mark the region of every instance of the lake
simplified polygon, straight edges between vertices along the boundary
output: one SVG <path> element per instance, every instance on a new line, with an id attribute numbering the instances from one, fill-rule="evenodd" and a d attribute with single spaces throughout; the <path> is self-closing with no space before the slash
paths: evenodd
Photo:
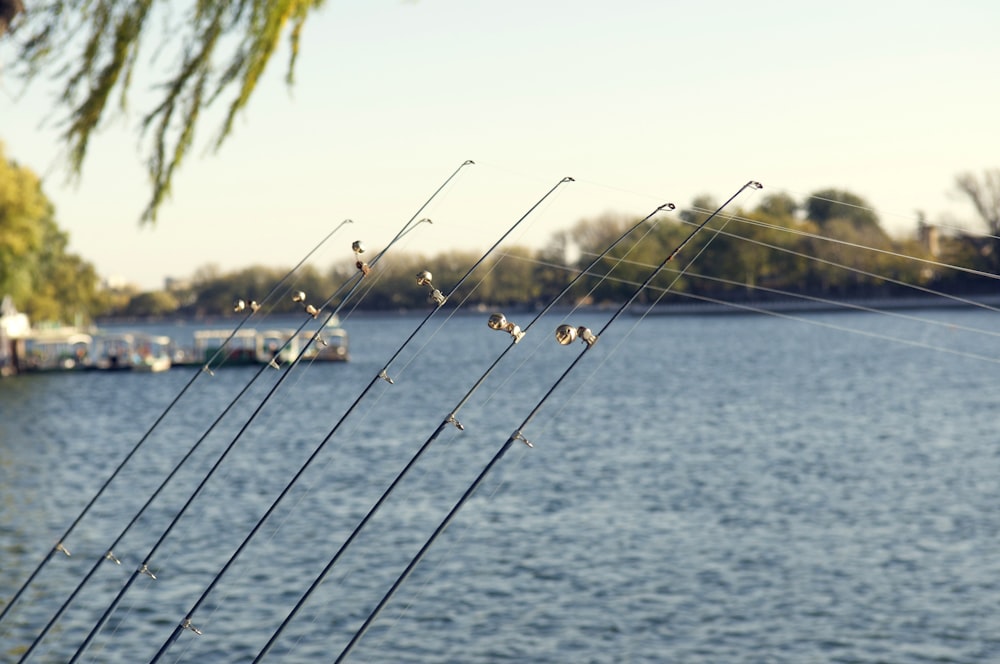
<path id="1" fill-rule="evenodd" d="M 951 309 L 881 315 L 861 312 L 766 315 L 620 317 L 584 356 L 523 431 L 534 448 L 516 442 L 390 602 L 349 659 L 370 662 L 1000 662 L 1000 455 L 995 418 L 1000 390 L 998 316 L 986 310 Z M 204 442 L 114 549 L 121 566 L 105 561 L 35 652 L 32 662 L 66 662 L 230 441 L 238 441 L 151 559 L 155 580 L 140 575 L 80 661 L 136 663 L 149 660 L 303 462 L 326 437 L 329 442 L 192 619 L 203 635 L 183 632 L 162 661 L 231 662 L 251 660 L 385 487 L 511 341 L 485 325 L 489 312 L 448 317 L 438 313 L 388 368 L 394 385 L 374 378 L 424 315 L 352 315 L 342 323 L 350 335 L 351 361 L 263 371 L 224 419 L 217 417 L 258 372 L 254 367 L 226 367 L 198 377 L 66 542 L 73 557 L 55 556 L 0 626 L 0 660 L 14 661 L 195 441 Z M 457 415 L 466 430 L 446 428 L 282 634 L 267 662 L 331 662 L 461 494 L 584 347 L 556 345 L 552 332 L 560 322 L 600 329 L 608 312 L 545 315 L 510 352 Z M 158 374 L 92 372 L 22 376 L 0 381 L 0 602 L 8 600 L 116 466 L 197 371 L 187 366 Z M 532 315 L 508 315 L 523 327 Z"/>

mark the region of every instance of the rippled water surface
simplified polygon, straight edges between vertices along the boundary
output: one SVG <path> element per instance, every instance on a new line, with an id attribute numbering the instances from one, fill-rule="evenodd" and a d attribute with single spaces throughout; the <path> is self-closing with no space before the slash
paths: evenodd
<path id="1" fill-rule="evenodd" d="M 610 327 L 523 430 L 536 447 L 514 444 L 352 652 L 351 662 L 1000 662 L 1000 458 L 996 422 L 1000 385 L 996 313 L 958 310 L 908 312 L 905 317 L 859 313 L 815 314 L 798 319 L 762 316 L 623 318 Z M 250 661 L 385 487 L 510 341 L 485 327 L 485 315 L 433 319 L 389 367 L 394 386 L 374 377 L 423 316 L 349 318 L 352 362 L 265 372 L 247 388 L 257 369 L 228 367 L 197 379 L 66 542 L 73 557 L 54 557 L 0 626 L 0 660 L 14 662 L 182 456 L 202 439 L 189 461 L 113 549 L 122 566 L 105 561 L 37 649 L 30 661 L 65 662 L 228 444 L 237 443 L 149 560 L 157 580 L 139 576 L 81 661 L 135 663 L 149 660 L 295 472 L 325 438 L 326 446 L 193 617 L 203 636 L 184 631 L 163 662 Z M 187 367 L 159 375 L 92 373 L 24 376 L 0 381 L 0 601 L 7 602 L 114 468 L 194 374 Z M 549 314 L 513 349 L 457 415 L 466 430 L 447 427 L 283 633 L 267 661 L 331 662 L 468 485 L 584 347 L 557 347 L 550 332 L 562 319 Z M 599 329 L 607 314 L 578 314 L 573 322 Z M 247 392 L 223 419 L 217 417 L 243 388 Z"/>

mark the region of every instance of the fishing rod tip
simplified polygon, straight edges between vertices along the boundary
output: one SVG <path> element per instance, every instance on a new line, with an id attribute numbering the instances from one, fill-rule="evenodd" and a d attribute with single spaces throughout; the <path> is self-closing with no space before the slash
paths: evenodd
<path id="1" fill-rule="evenodd" d="M 668 203 L 658 206 L 657 210 L 672 210 L 676 209 L 676 206 L 672 203 Z"/>
<path id="2" fill-rule="evenodd" d="M 575 178 L 569 176 L 562 178 L 561 182 L 575 182 Z"/>
<path id="3" fill-rule="evenodd" d="M 749 187 L 759 190 L 763 188 L 763 187 L 761 183 L 757 181 L 750 181 L 748 184 Z"/>
<path id="4" fill-rule="evenodd" d="M 467 160 L 463 162 L 462 166 L 470 165 L 474 165 L 476 163 L 472 160 Z"/>

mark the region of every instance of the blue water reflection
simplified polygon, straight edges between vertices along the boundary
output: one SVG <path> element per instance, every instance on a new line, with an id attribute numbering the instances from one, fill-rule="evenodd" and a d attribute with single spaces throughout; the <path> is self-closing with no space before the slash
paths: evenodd
<path id="1" fill-rule="evenodd" d="M 918 312 L 951 327 L 868 314 L 812 314 L 805 321 L 751 316 L 623 318 L 611 328 L 524 432 L 536 447 L 515 446 L 427 557 L 354 653 L 358 661 L 459 662 L 807 662 L 979 662 L 1000 660 L 999 461 L 993 416 L 998 393 L 997 338 L 963 329 L 997 327 L 988 311 Z M 394 386 L 379 380 L 196 616 L 204 636 L 183 633 L 167 661 L 248 661 L 383 489 L 510 339 L 485 328 L 486 313 L 434 323 L 392 367 Z M 302 366 L 287 377 L 152 562 L 158 580 L 140 579 L 91 647 L 91 661 L 133 663 L 151 656 L 288 480 L 421 318 L 412 315 L 350 317 L 351 363 Z M 161 374 L 59 374 L 0 380 L 0 598 L 10 597 L 105 478 L 189 379 L 192 368 Z M 271 653 L 274 662 L 330 661 L 469 483 L 583 346 L 557 347 L 550 332 L 563 320 L 551 313 L 528 335 L 460 413 L 465 432 L 449 427 L 349 551 Z M 255 368 L 226 367 L 194 385 L 67 543 L 74 556 L 54 560 L 0 628 L 0 658 L 10 658 L 32 638 L 164 476 L 254 374 Z M 234 411 L 218 424 L 181 474 L 115 550 L 123 565 L 102 568 L 43 644 L 33 661 L 65 661 L 200 479 L 280 375 L 268 370 Z M 571 322 L 599 328 L 606 313 Z"/>

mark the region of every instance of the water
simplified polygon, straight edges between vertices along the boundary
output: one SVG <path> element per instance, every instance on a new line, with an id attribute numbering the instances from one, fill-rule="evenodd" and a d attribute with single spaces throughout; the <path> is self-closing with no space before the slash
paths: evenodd
<path id="1" fill-rule="evenodd" d="M 351 662 L 1000 662 L 1000 459 L 995 431 L 1000 339 L 965 329 L 997 330 L 995 313 L 915 311 L 921 321 L 862 313 L 811 314 L 800 320 L 761 316 L 621 318 L 583 359 L 524 431 L 536 448 L 516 444 L 432 549 L 352 654 Z M 396 385 L 377 381 L 193 619 L 204 635 L 184 632 L 163 661 L 233 662 L 250 660 L 393 476 L 505 347 L 510 337 L 486 329 L 486 314 L 433 320 L 389 369 Z M 285 379 L 150 562 L 158 580 L 139 578 L 92 645 L 84 662 L 147 662 L 276 495 L 422 318 L 412 315 L 348 318 L 352 362 L 298 368 Z M 10 597 L 113 468 L 192 375 L 187 367 L 162 374 L 74 374 L 26 376 L 0 381 L 0 598 Z M 331 661 L 474 477 L 584 346 L 557 347 L 550 332 L 563 320 L 554 313 L 541 321 L 459 413 L 465 432 L 448 427 L 283 634 L 268 658 L 276 662 Z M 74 556 L 54 559 L 0 627 L 0 661 L 14 661 L 170 469 L 256 371 L 234 367 L 200 378 L 66 543 Z M 234 410 L 211 431 L 181 474 L 114 550 L 123 565 L 105 562 L 30 660 L 64 662 L 170 522 L 188 494 L 282 374 L 268 369 Z M 568 322 L 599 328 L 606 316 L 592 312 Z"/>

